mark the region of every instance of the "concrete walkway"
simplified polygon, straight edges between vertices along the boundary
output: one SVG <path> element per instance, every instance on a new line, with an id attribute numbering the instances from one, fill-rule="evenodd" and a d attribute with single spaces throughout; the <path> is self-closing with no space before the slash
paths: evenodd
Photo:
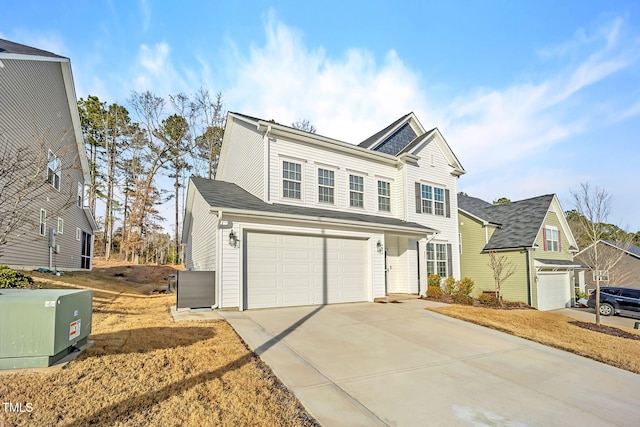
<path id="1" fill-rule="evenodd" d="M 636 425 L 640 416 L 640 376 L 610 366 L 509 335 L 424 310 L 429 303 L 421 300 L 409 300 L 394 304 L 364 303 L 235 312 L 220 312 L 254 351 L 265 361 L 319 422 L 327 426 L 418 425 L 441 426 L 533 426 Z"/>

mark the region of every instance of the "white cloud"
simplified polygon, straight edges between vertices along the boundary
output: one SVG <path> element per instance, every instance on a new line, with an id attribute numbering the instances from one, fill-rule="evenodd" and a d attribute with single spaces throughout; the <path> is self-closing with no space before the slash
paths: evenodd
<path id="1" fill-rule="evenodd" d="M 140 12 L 142 19 L 143 30 L 146 32 L 149 29 L 151 17 L 151 7 L 147 0 L 140 0 L 139 2 L 140 8 Z"/>
<path id="2" fill-rule="evenodd" d="M 364 139 L 398 117 L 419 107 L 424 108 L 425 103 L 418 75 L 406 67 L 395 51 L 389 51 L 381 64 L 377 64 L 372 54 L 364 50 L 350 49 L 340 58 L 330 58 L 322 46 L 310 50 L 304 45 L 300 34 L 276 20 L 274 14 L 269 14 L 265 23 L 266 39 L 264 46 L 252 46 L 247 57 L 236 54 L 227 66 L 235 76 L 231 87 L 223 91 L 228 105 L 238 111 L 277 121 L 287 125 L 301 118 L 310 120 L 320 134 L 354 143 Z"/>

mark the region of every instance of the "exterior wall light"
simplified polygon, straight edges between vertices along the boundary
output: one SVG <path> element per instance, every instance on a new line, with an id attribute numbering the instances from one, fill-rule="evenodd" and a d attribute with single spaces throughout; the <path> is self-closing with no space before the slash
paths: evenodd
<path id="1" fill-rule="evenodd" d="M 237 247 L 238 240 L 237 236 L 233 230 L 231 230 L 231 232 L 229 234 L 229 245 L 233 247 Z"/>
<path id="2" fill-rule="evenodd" d="M 376 246 L 378 254 L 383 252 L 383 245 L 381 241 L 382 240 L 378 240 Z"/>

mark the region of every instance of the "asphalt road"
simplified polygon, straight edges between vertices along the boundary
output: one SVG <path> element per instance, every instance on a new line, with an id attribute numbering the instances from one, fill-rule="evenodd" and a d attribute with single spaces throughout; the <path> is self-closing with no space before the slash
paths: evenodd
<path id="1" fill-rule="evenodd" d="M 640 322 L 640 313 L 635 316 L 626 314 L 611 316 L 601 316 L 601 323 L 612 326 L 621 326 L 633 329 L 636 322 Z M 554 310 L 554 312 L 575 318 L 579 320 L 586 321 L 595 322 L 595 310 L 591 308 L 563 308 L 565 309 Z"/>

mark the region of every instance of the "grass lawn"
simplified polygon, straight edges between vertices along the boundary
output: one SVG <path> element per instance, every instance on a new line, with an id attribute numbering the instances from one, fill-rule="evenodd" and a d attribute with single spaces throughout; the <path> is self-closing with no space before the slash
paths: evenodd
<path id="1" fill-rule="evenodd" d="M 0 375 L 0 402 L 31 403 L 33 410 L 29 413 L 8 413 L 0 409 L 0 427 L 17 425 L 32 426 L 58 425 L 73 426 L 90 425 L 127 426 L 279 425 L 283 426 L 318 425 L 292 394 L 242 341 L 226 321 L 188 322 L 173 323 L 169 307 L 175 303 L 175 295 L 148 295 L 151 290 L 166 287 L 167 267 L 129 267 L 121 265 L 97 267 L 94 272 L 69 274 L 61 277 L 34 274 L 34 278 L 56 279 L 46 287 L 82 286 L 93 290 L 93 329 L 90 338 L 96 344 L 62 369 Z"/>
<path id="2" fill-rule="evenodd" d="M 560 314 L 530 310 L 499 310 L 479 307 L 456 305 L 428 309 L 435 312 L 474 323 L 580 355 L 623 369 L 640 374 L 640 340 L 618 337 L 582 328 L 572 323 L 576 320 Z M 620 328 L 626 331 L 640 337 L 640 334 L 632 329 Z"/>

